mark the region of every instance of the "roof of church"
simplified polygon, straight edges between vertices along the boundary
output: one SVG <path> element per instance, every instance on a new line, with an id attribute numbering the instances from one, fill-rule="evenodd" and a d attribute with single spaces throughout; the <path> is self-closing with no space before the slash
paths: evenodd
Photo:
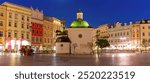
<path id="1" fill-rule="evenodd" d="M 71 42 L 71 40 L 67 37 L 69 36 L 60 36 L 62 37 L 58 37 L 56 40 L 56 42 Z"/>
<path id="2" fill-rule="evenodd" d="M 73 21 L 70 26 L 72 28 L 90 28 L 90 26 L 88 22 L 84 20 L 80 19 L 76 19 L 78 20 Z"/>
<path id="3" fill-rule="evenodd" d="M 91 28 L 89 24 L 86 20 L 83 20 L 83 18 L 79 18 L 77 19 L 71 23 L 70 28 Z M 83 12 L 79 9 L 77 13 L 81 13 Z"/>

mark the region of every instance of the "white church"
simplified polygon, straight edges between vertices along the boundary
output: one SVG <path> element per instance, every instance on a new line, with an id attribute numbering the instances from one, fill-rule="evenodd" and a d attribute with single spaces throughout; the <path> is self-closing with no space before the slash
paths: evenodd
<path id="1" fill-rule="evenodd" d="M 64 35 L 57 37 L 56 42 L 56 53 L 59 54 L 90 54 L 92 53 L 92 49 L 91 45 L 93 42 L 93 36 L 92 34 L 94 30 L 88 23 L 88 22 L 83 19 L 83 12 L 80 10 L 78 10 L 77 15 L 77 19 L 71 23 L 70 27 L 67 29 L 68 33 L 68 35 Z"/>

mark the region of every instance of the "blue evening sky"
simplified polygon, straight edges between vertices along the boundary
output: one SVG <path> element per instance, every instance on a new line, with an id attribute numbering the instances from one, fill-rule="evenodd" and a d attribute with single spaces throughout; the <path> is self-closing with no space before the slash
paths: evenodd
<path id="1" fill-rule="evenodd" d="M 112 24 L 116 22 L 123 22 L 121 23 L 133 21 L 134 22 L 143 19 L 149 19 L 150 17 L 150 0 L 0 0 L 0 3 L 2 3 L 6 1 L 21 5 L 29 7 L 31 6 L 34 8 L 38 8 L 41 10 L 43 10 L 45 15 L 47 16 L 51 16 L 61 19 L 63 16 L 67 22 L 67 26 L 69 26 L 73 20 L 74 21 L 76 18 L 76 13 L 78 9 L 81 9 L 83 11 L 84 15 L 84 19 L 88 21 L 91 26 L 96 27 L 103 24 Z"/>

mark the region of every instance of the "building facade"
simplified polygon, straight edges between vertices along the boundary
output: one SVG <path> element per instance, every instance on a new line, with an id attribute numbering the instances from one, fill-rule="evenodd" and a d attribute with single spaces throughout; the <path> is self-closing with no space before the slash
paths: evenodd
<path id="1" fill-rule="evenodd" d="M 31 6 L 32 13 L 32 17 L 31 21 L 32 27 L 31 25 L 32 29 L 32 48 L 36 50 L 36 51 L 43 50 L 43 15 L 44 17 L 43 11 L 37 10 L 39 9 L 33 9 Z"/>
<path id="2" fill-rule="evenodd" d="M 31 28 L 30 30 L 31 22 L 31 10 L 29 8 L 18 5 L 12 3 L 6 2 L 5 1 L 2 5 L 6 6 L 7 15 L 6 18 L 7 18 L 6 21 L 7 21 L 6 26 L 6 48 L 12 49 L 17 51 L 18 50 L 20 49 L 22 45 L 31 45 Z"/>
<path id="3" fill-rule="evenodd" d="M 146 50 L 150 49 L 150 20 L 142 20 L 137 22 L 133 25 L 132 30 L 133 36 L 132 34 L 133 43 L 132 43 L 134 47 L 134 49 L 143 50 L 145 50 L 148 49 Z"/>
<path id="4" fill-rule="evenodd" d="M 52 40 L 52 49 L 55 50 L 56 46 L 56 38 L 57 40 L 56 32 L 57 30 L 61 30 L 63 27 L 62 23 L 61 25 L 61 20 L 58 19 L 54 17 L 50 17 L 50 21 L 52 22 L 52 26 L 51 26 L 53 31 L 52 32 L 53 38 L 52 36 L 51 42 Z"/>
<path id="5" fill-rule="evenodd" d="M 4 47 L 5 43 L 5 37 L 6 39 L 5 34 L 6 30 L 5 32 L 6 28 L 6 6 L 0 5 L 0 51 L 2 51 L 3 50 L 5 46 Z"/>
<path id="6" fill-rule="evenodd" d="M 109 32 L 109 36 L 108 40 L 110 44 L 110 49 L 126 50 L 128 50 L 132 49 L 131 45 L 132 47 L 131 43 L 132 39 L 131 41 L 131 30 L 132 24 L 131 22 L 128 26 L 126 23 L 123 25 L 122 24 L 118 22 L 119 23 L 117 23 L 113 26 L 110 27 L 108 31 Z"/>
<path id="7" fill-rule="evenodd" d="M 103 25 L 102 25 L 97 28 L 96 27 L 95 37 L 96 35 L 99 36 L 101 38 L 109 37 L 109 33 L 108 30 L 110 26 L 111 25 L 105 24 Z"/>
<path id="8" fill-rule="evenodd" d="M 44 21 L 43 34 L 43 46 L 44 50 L 52 50 L 53 38 L 53 26 L 52 28 L 53 24 L 50 18 L 51 17 L 48 17 L 44 16 Z"/>
<path id="9" fill-rule="evenodd" d="M 132 49 L 132 45 L 131 43 L 132 41 L 131 34 L 132 36 L 131 31 L 132 27 L 132 23 L 128 24 L 126 23 L 122 24 L 118 22 L 116 24 L 112 25 L 104 24 L 106 25 L 98 26 L 100 27 L 96 29 L 96 35 L 97 33 L 99 37 L 97 38 L 104 38 L 108 39 L 109 43 L 110 43 L 110 47 L 107 49 L 113 49 L 124 50 L 128 50 Z"/>

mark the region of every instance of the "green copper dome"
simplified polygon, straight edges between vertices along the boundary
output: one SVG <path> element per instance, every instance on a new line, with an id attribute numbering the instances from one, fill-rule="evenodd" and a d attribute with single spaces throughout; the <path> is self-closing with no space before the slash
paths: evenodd
<path id="1" fill-rule="evenodd" d="M 76 19 L 78 20 L 73 21 L 71 25 L 71 28 L 89 28 L 90 27 L 87 21 L 85 21 L 81 19 Z"/>

